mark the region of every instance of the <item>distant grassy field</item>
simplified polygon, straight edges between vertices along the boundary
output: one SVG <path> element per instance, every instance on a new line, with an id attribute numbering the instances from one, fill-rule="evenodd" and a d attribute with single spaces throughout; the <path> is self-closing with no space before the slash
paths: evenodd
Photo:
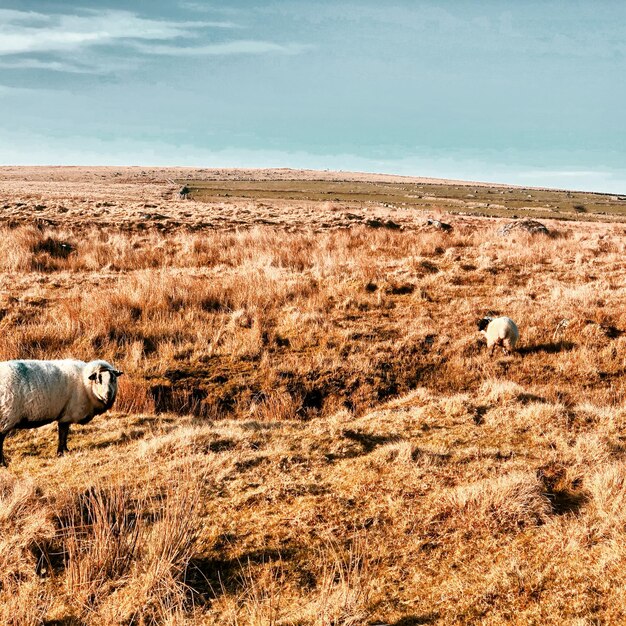
<path id="1" fill-rule="evenodd" d="M 516 188 L 497 186 L 484 186 L 407 183 L 297 180 L 225 180 L 207 181 L 181 180 L 190 190 L 190 197 L 195 200 L 212 202 L 217 200 L 242 198 L 267 201 L 284 200 L 318 202 L 322 201 L 363 205 L 380 204 L 406 209 L 444 210 L 453 214 L 465 214 L 500 217 L 507 216 L 568 219 L 626 218 L 626 198 L 609 194 Z"/>

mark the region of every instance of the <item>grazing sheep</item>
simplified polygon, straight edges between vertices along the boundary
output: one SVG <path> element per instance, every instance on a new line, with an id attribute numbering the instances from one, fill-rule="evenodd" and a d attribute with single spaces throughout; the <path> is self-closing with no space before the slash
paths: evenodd
<path id="1" fill-rule="evenodd" d="M 57 453 L 60 457 L 67 450 L 67 439 L 71 423 L 87 424 L 96 416 L 110 409 L 117 395 L 117 378 L 123 374 L 105 361 L 97 360 L 87 363 L 77 360 L 68 359 L 64 360 L 14 360 L 0 363 L 0 465 L 6 465 L 3 453 L 4 439 L 9 432 L 17 428 L 33 428 L 57 421 L 59 441 Z"/>
<path id="2" fill-rule="evenodd" d="M 499 317 L 494 319 L 489 317 L 485 317 L 478 322 L 478 329 L 487 339 L 487 346 L 493 354 L 495 348 L 498 344 L 508 353 L 513 351 L 519 338 L 519 332 L 515 323 L 509 317 Z"/>

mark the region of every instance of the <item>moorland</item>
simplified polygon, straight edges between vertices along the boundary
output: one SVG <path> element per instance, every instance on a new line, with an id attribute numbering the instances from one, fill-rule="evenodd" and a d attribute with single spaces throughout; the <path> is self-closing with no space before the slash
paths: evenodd
<path id="1" fill-rule="evenodd" d="M 0 169 L 0 358 L 104 358 L 125 371 L 114 410 L 71 432 L 68 456 L 55 458 L 55 427 L 16 432 L 4 442 L 9 469 L 0 469 L 0 623 L 19 625 L 138 624 L 220 624 L 241 625 L 592 624 L 625 622 L 626 544 L 626 308 L 626 202 L 621 196 L 339 172 L 126 168 L 4 168 Z M 516 353 L 489 355 L 475 325 L 483 315 L 507 315 L 517 321 L 521 336 Z M 502 226 L 518 218 L 541 219 L 549 234 L 498 233 Z"/>

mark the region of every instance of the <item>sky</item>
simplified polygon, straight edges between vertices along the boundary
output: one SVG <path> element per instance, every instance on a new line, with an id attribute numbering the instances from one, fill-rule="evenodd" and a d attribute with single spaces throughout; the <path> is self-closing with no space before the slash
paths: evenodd
<path id="1" fill-rule="evenodd" d="M 438 0 L 329 0 L 221 1 L 187 0 L 99 1 L 0 0 L 0 165 L 172 165 L 206 167 L 285 167 L 378 172 L 619 193 L 626 193 L 626 6 L 618 0 Z"/>

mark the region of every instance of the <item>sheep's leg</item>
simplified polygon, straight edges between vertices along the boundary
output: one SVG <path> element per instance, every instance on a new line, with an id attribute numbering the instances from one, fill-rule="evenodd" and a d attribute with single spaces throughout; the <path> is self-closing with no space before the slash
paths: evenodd
<path id="1" fill-rule="evenodd" d="M 58 437 L 59 439 L 57 452 L 57 456 L 63 456 L 64 453 L 69 451 L 67 447 L 67 440 L 69 432 L 70 427 L 70 423 L 66 423 L 58 422 Z"/>
<path id="2" fill-rule="evenodd" d="M 6 433 L 0 433 L 0 466 L 7 467 L 7 464 L 5 458 L 4 459 L 3 448 L 4 440 L 6 436 Z"/>

